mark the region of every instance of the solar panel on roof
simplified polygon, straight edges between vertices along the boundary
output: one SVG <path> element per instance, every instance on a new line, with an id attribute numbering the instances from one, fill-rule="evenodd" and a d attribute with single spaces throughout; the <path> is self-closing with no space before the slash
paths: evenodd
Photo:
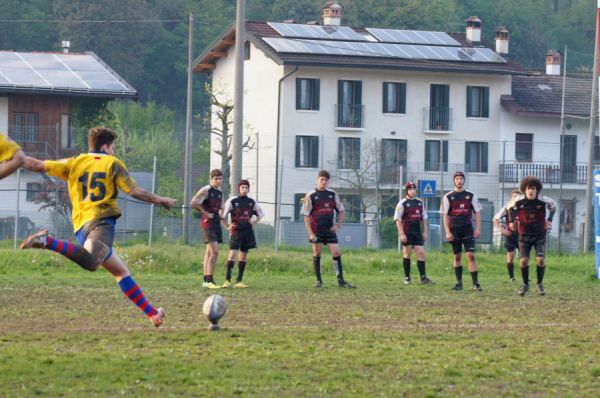
<path id="1" fill-rule="evenodd" d="M 64 90 L 94 92 L 110 94 L 135 95 L 136 91 L 129 86 L 92 54 L 25 53 L 6 51 L 0 51 L 0 88 L 5 87 L 16 89 Z"/>
<path id="2" fill-rule="evenodd" d="M 367 31 L 379 40 L 383 42 L 415 44 L 445 45 L 446 46 L 460 46 L 460 43 L 444 32 L 426 31 L 396 30 L 394 29 L 366 28 Z"/>
<path id="3" fill-rule="evenodd" d="M 278 52 L 289 53 L 321 54 L 336 55 L 345 55 L 365 57 L 381 57 L 407 59 L 419 59 L 452 61 L 498 63 L 507 63 L 504 59 L 488 48 L 467 48 L 443 46 L 434 46 L 388 43 L 354 42 L 348 42 L 304 39 L 272 38 L 263 38 L 266 42 Z"/>
<path id="4" fill-rule="evenodd" d="M 367 40 L 364 36 L 356 32 L 352 28 L 345 26 L 328 26 L 312 25 L 296 24 L 272 22 L 268 22 L 267 24 L 277 31 L 282 37 L 299 38 L 306 38 L 329 39 L 341 40 L 362 41 Z"/>

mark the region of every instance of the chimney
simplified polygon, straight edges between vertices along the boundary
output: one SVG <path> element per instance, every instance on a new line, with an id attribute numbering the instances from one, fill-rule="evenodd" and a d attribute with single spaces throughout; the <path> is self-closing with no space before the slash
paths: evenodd
<path id="1" fill-rule="evenodd" d="M 500 55 L 505 56 L 509 54 L 509 39 L 510 35 L 508 31 L 505 26 L 501 26 L 496 29 L 495 33 L 496 47 L 496 52 Z"/>
<path id="2" fill-rule="evenodd" d="M 473 44 L 477 44 L 481 42 L 481 19 L 476 16 L 471 16 L 466 20 L 467 24 L 466 31 L 466 36 L 467 40 Z"/>
<path id="3" fill-rule="evenodd" d="M 561 61 L 562 57 L 559 51 L 555 50 L 550 50 L 546 55 L 546 75 L 550 75 L 559 76 L 561 75 Z"/>
<path id="4" fill-rule="evenodd" d="M 337 0 L 329 0 L 326 4 L 323 9 L 323 20 L 324 25 L 336 26 L 340 26 L 341 24 L 342 13 L 343 7 L 339 4 Z"/>
<path id="5" fill-rule="evenodd" d="M 70 43 L 71 42 L 67 40 L 63 40 L 62 42 L 61 40 L 61 46 L 63 50 L 63 53 L 69 53 Z"/>

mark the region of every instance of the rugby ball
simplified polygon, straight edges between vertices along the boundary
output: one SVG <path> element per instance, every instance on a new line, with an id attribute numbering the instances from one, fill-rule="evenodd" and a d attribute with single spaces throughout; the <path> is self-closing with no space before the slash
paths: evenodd
<path id="1" fill-rule="evenodd" d="M 202 309 L 204 317 L 213 325 L 217 325 L 219 321 L 226 313 L 227 309 L 227 305 L 224 299 L 221 295 L 211 295 L 204 301 Z"/>

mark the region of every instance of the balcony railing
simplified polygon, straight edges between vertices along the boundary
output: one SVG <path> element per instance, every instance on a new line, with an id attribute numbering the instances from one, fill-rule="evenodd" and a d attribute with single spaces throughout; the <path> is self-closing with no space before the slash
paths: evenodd
<path id="1" fill-rule="evenodd" d="M 429 131 L 434 131 L 445 132 L 452 131 L 452 109 L 447 107 L 425 107 L 424 110 L 425 121 L 424 126 L 424 130 Z"/>
<path id="2" fill-rule="evenodd" d="M 364 105 L 360 104 L 336 104 L 336 127 L 341 128 L 364 128 Z"/>
<path id="3" fill-rule="evenodd" d="M 559 162 L 531 162 L 527 163 L 511 162 L 501 162 L 499 165 L 499 182 L 511 182 L 516 183 L 520 182 L 523 177 L 532 176 L 538 177 L 543 184 L 560 184 L 561 182 L 567 184 L 585 184 L 587 180 L 587 163 L 573 163 L 561 165 Z M 599 169 L 600 165 L 595 165 L 594 170 Z"/>

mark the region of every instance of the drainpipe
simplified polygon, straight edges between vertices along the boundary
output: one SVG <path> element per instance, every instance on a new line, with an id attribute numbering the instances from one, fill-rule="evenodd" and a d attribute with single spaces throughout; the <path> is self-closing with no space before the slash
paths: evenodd
<path id="1" fill-rule="evenodd" d="M 275 235 L 275 252 L 278 252 L 280 229 L 280 225 L 279 221 L 280 215 L 280 202 L 279 198 L 280 184 L 281 184 L 279 176 L 280 146 L 281 124 L 280 125 L 281 115 L 281 96 L 282 84 L 285 79 L 296 72 L 299 68 L 296 65 L 291 72 L 279 79 L 278 84 L 278 98 L 277 120 L 276 143 L 276 152 L 275 187 L 275 213 L 274 217 Z"/>

